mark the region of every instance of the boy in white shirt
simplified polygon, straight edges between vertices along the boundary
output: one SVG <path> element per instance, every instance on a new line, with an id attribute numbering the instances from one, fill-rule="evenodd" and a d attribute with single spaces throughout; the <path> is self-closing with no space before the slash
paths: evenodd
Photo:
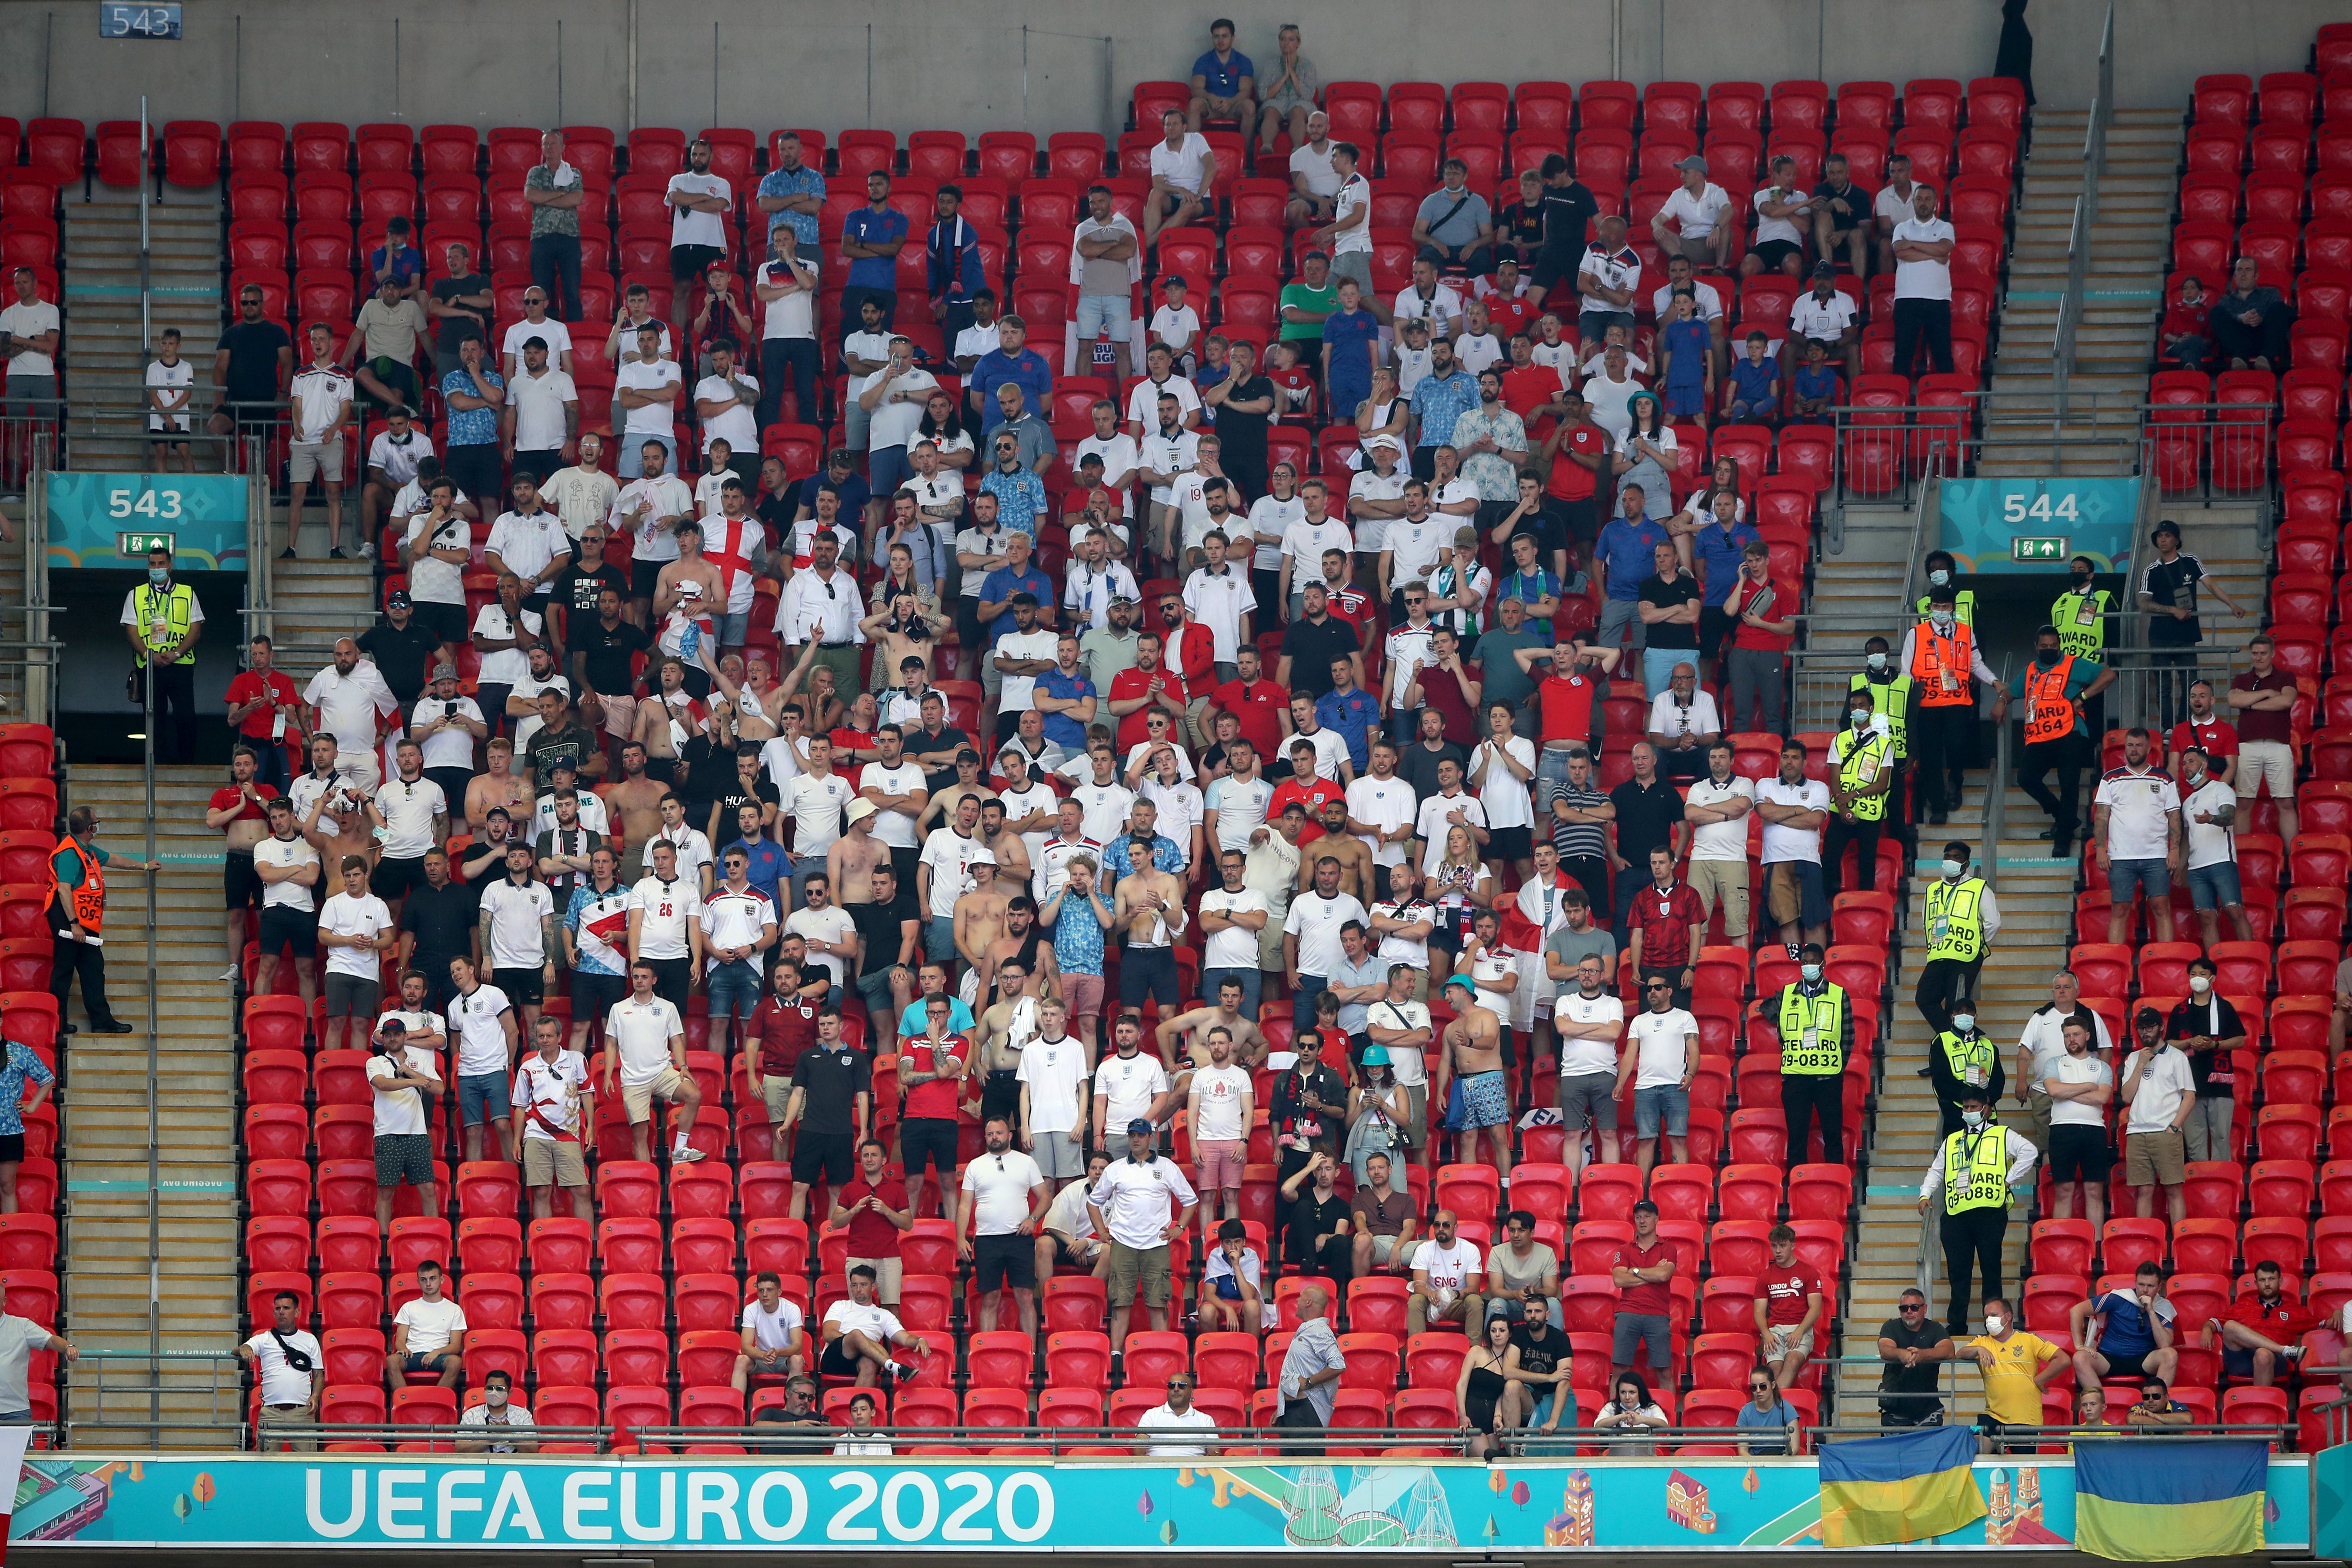
<path id="1" fill-rule="evenodd" d="M 1197 362 L 1189 347 L 1200 335 L 1202 325 L 1198 313 L 1187 303 L 1187 283 L 1182 277 L 1171 274 L 1162 278 L 1163 302 L 1154 312 L 1150 322 L 1150 340 L 1168 345 L 1177 374 L 1190 378 Z"/>

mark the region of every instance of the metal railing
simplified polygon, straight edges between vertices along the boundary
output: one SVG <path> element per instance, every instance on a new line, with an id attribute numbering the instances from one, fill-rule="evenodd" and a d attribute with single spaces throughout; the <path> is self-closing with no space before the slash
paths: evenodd
<path id="1" fill-rule="evenodd" d="M 1982 828 L 1980 858 L 1977 872 L 1990 888 L 1998 889 L 2000 849 L 2005 831 L 2007 786 L 2014 772 L 2011 724 L 2005 721 L 1995 724 L 1995 744 L 1991 775 L 1988 782 Z M 1999 673 L 1999 689 L 2005 691 L 2009 685 L 2011 656 L 2004 654 Z"/>
<path id="2" fill-rule="evenodd" d="M 2076 199 L 2069 235 L 2067 280 L 2060 303 L 2053 346 L 2056 412 L 2063 418 L 2069 409 L 2069 382 L 2076 354 L 2078 334 L 2087 300 L 2086 282 L 2091 235 L 2096 222 L 2108 131 L 2111 125 L 2115 100 L 2114 50 L 2115 14 L 2111 0 L 2105 12 L 2097 66 L 2097 88 L 2089 113 L 2081 159 L 2083 189 Z"/>
<path id="3" fill-rule="evenodd" d="M 74 1401 L 69 1416 L 58 1423 L 63 1442 L 69 1447 L 81 1430 L 144 1431 L 159 1445 L 164 1433 L 210 1435 L 226 1444 L 247 1447 L 242 1365 L 233 1353 L 100 1350 L 83 1348 L 70 1365 L 68 1376 Z M 209 1373 L 206 1417 L 165 1416 L 161 1401 L 166 1393 L 185 1396 L 199 1388 L 198 1375 Z M 125 1414 L 125 1402 L 145 1414 Z"/>

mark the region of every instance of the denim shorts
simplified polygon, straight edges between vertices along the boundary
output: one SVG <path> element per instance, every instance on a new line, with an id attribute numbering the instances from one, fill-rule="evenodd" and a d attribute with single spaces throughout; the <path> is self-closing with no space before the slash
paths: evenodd
<path id="1" fill-rule="evenodd" d="M 2168 897 L 2170 890 L 2168 866 L 2163 858 L 2141 860 L 2112 860 L 2108 878 L 2112 906 L 2119 909 L 2128 907 L 2137 894 L 2144 892 L 2152 900 Z"/>
<path id="2" fill-rule="evenodd" d="M 1635 1090 L 1636 1134 L 1638 1138 L 1647 1139 L 1658 1136 L 1662 1118 L 1667 1135 L 1680 1137 L 1687 1134 L 1689 1098 L 1687 1090 L 1672 1086 L 1655 1086 Z"/>
<path id="3" fill-rule="evenodd" d="M 872 494 L 877 497 L 892 496 L 912 474 L 908 447 L 901 445 L 871 448 L 868 455 L 869 482 Z"/>
<path id="4" fill-rule="evenodd" d="M 757 1009 L 763 979 L 759 963 L 749 958 L 718 964 L 708 972 L 704 988 L 713 1017 L 724 1018 L 731 1011 L 735 1018 L 749 1019 Z"/>
<path id="5" fill-rule="evenodd" d="M 2241 904 L 2242 897 L 2239 867 L 2234 863 L 2227 861 L 2202 867 L 2194 867 L 2187 869 L 2186 877 L 2196 910 L 2204 911 Z"/>
<path id="6" fill-rule="evenodd" d="M 509 1079 L 502 1073 L 481 1075 L 460 1075 L 457 1080 L 461 1125 L 476 1125 L 487 1121 L 503 1121 L 511 1114 Z"/>
<path id="7" fill-rule="evenodd" d="M 954 922 L 952 916 L 933 915 L 927 921 L 925 930 L 925 949 L 927 956 L 935 961 L 945 963 L 954 959 L 957 952 L 954 940 Z"/>
<path id="8" fill-rule="evenodd" d="M 1125 295 L 1082 295 L 1077 299 L 1075 322 L 1078 341 L 1093 341 L 1108 331 L 1117 340 L 1128 336 L 1133 317 L 1130 298 Z"/>

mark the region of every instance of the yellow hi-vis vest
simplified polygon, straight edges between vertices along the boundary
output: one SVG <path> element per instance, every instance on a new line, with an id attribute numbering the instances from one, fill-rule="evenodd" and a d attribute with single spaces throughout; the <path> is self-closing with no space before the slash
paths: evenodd
<path id="1" fill-rule="evenodd" d="M 1964 1042 L 1957 1033 L 1947 1030 L 1937 1036 L 1936 1045 L 1942 1052 L 1951 1077 L 1961 1084 L 1990 1089 L 1993 1073 L 1998 1064 L 1998 1050 L 1979 1030 L 1973 1041 Z"/>
<path id="2" fill-rule="evenodd" d="M 1927 959 L 1950 958 L 1963 963 L 1974 961 L 1985 950 L 1979 906 L 1986 885 L 1981 877 L 1969 876 L 1955 883 L 1939 879 L 1930 883 L 1926 895 L 1927 931 L 1931 946 Z"/>
<path id="3" fill-rule="evenodd" d="M 1819 996 L 1808 997 L 1793 983 L 1781 992 L 1779 1019 L 1781 1051 L 1781 1071 L 1784 1076 L 1827 1076 L 1842 1074 L 1845 1065 L 1847 997 L 1842 987 L 1827 983 Z"/>
<path id="4" fill-rule="evenodd" d="M 2105 618 L 2112 609 L 2112 597 L 2107 590 L 2095 590 L 2087 594 L 2063 593 L 2054 600 L 2050 621 L 2058 632 L 2062 653 L 2074 657 L 2096 658 L 2105 647 Z"/>
<path id="5" fill-rule="evenodd" d="M 1886 682 L 1874 682 L 1866 673 L 1858 673 L 1850 679 L 1849 692 L 1867 689 L 1873 696 L 1875 712 L 1886 718 L 1894 741 L 1894 758 L 1898 762 L 1907 759 L 1907 706 L 1912 688 L 1912 678 L 1907 673 L 1899 674 Z"/>
<path id="6" fill-rule="evenodd" d="M 1944 1211 L 1948 1216 L 1984 1208 L 2007 1209 L 2009 1203 L 2006 1136 L 2001 1127 L 1989 1120 L 1983 1129 L 1956 1131 L 1946 1139 L 1944 1150 Z"/>
<path id="7" fill-rule="evenodd" d="M 185 643 L 190 632 L 195 600 L 193 588 L 176 582 L 165 592 L 159 594 L 152 586 L 142 584 L 134 591 L 134 607 L 137 627 L 148 649 L 177 650 Z M 158 635 L 157 623 L 162 622 L 162 634 Z"/>
<path id="8" fill-rule="evenodd" d="M 1857 794 L 1875 781 L 1880 770 L 1891 765 L 1892 737 L 1871 731 L 1856 732 L 1850 727 L 1837 732 L 1832 744 L 1831 759 L 1839 770 L 1840 786 L 1846 794 L 1856 821 L 1876 821 L 1884 819 L 1889 796 L 1885 792 L 1863 798 Z"/>

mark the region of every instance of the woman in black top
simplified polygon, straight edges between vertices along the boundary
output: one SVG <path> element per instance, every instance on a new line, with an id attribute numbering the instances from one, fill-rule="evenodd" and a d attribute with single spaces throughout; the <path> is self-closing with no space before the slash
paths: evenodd
<path id="1" fill-rule="evenodd" d="M 1465 1456 L 1475 1458 L 1487 1453 L 1501 1431 L 1507 1429 L 1511 1402 L 1506 1397 L 1511 1385 L 1506 1370 L 1511 1349 L 1512 1327 L 1508 1318 L 1498 1315 L 1486 1319 L 1481 1342 L 1471 1349 L 1461 1365 L 1456 1390 L 1457 1405 L 1463 1413 L 1462 1430 L 1471 1434 L 1465 1448 Z"/>

